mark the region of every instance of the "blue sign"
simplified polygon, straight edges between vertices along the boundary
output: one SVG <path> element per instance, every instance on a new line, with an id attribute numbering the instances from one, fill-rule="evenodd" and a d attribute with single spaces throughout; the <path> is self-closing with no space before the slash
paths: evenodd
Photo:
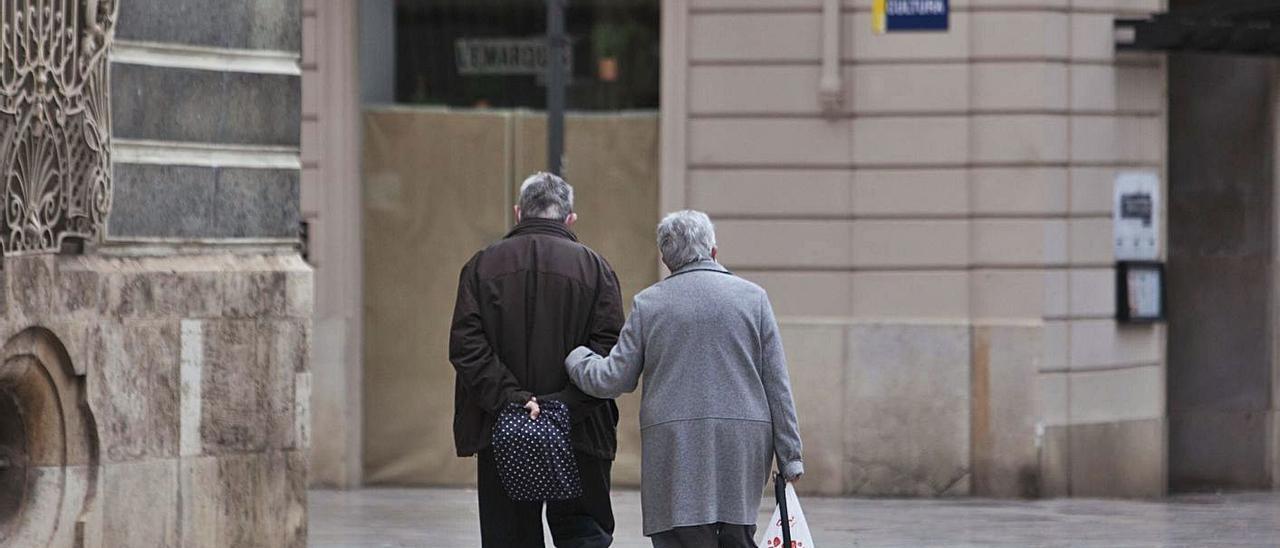
<path id="1" fill-rule="evenodd" d="M 872 8 L 872 17 L 874 29 L 878 33 L 901 31 L 946 31 L 949 27 L 949 0 L 874 0 Z"/>

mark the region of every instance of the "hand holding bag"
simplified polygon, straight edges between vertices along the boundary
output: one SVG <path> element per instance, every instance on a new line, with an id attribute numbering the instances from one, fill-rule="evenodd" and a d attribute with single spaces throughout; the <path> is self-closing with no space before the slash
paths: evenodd
<path id="1" fill-rule="evenodd" d="M 501 411 L 494 427 L 491 441 L 500 480 L 508 496 L 514 501 L 544 501 L 572 499 L 582 497 L 582 486 L 575 455 L 570 445 L 570 415 L 568 407 L 561 401 L 539 401 L 541 413 L 535 421 L 522 406 L 512 403 Z"/>
<path id="2" fill-rule="evenodd" d="M 777 500 L 777 506 L 759 548 L 814 548 L 814 544 L 804 515 L 793 487 L 786 480 L 782 474 L 778 474 L 775 478 L 775 493 Z"/>

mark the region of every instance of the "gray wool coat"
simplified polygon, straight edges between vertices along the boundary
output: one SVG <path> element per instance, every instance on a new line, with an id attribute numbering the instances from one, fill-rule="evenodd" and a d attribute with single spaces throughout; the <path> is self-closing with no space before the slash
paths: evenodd
<path id="1" fill-rule="evenodd" d="M 584 392 L 604 399 L 635 390 L 641 376 L 645 377 L 640 418 L 642 437 L 642 502 L 644 534 L 649 536 L 678 527 L 717 523 L 753 525 L 775 454 L 780 469 L 790 477 L 803 473 L 798 425 L 781 339 L 768 297 L 761 287 L 733 275 L 714 261 L 699 261 L 686 266 L 638 294 L 616 345 L 605 358 L 582 346 L 565 359 L 570 377 Z"/>

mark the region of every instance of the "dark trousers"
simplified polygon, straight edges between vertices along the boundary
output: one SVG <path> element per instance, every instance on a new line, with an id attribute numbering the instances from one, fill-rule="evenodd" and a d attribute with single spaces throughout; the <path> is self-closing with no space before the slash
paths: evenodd
<path id="1" fill-rule="evenodd" d="M 756 548 L 753 539 L 756 527 L 753 526 L 718 523 L 698 526 L 679 527 L 650 536 L 654 548 Z"/>
<path id="2" fill-rule="evenodd" d="M 557 548 L 605 548 L 611 545 L 615 524 L 609 493 L 612 461 L 593 457 L 577 451 L 576 457 L 583 488 L 583 496 L 577 499 L 546 502 L 547 524 Z M 485 449 L 478 454 L 478 489 L 480 524 L 483 548 L 543 548 L 542 502 L 521 502 L 511 500 L 502 486 L 491 449 Z"/>

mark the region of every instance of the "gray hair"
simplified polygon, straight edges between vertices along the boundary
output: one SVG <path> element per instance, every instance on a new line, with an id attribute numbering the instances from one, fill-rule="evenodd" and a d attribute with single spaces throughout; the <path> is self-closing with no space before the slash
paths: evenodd
<path id="1" fill-rule="evenodd" d="M 673 271 L 692 262 L 712 259 L 712 251 L 716 246 L 714 227 L 709 217 L 703 212 L 692 210 L 681 210 L 669 214 L 661 220 L 657 228 L 657 244 L 661 252 L 663 262 Z"/>
<path id="2" fill-rule="evenodd" d="M 531 218 L 545 218 L 559 220 L 563 220 L 573 212 L 574 193 L 572 186 L 560 177 L 554 174 L 546 172 L 538 172 L 528 177 L 522 184 L 520 188 L 519 205 L 522 217 Z"/>

